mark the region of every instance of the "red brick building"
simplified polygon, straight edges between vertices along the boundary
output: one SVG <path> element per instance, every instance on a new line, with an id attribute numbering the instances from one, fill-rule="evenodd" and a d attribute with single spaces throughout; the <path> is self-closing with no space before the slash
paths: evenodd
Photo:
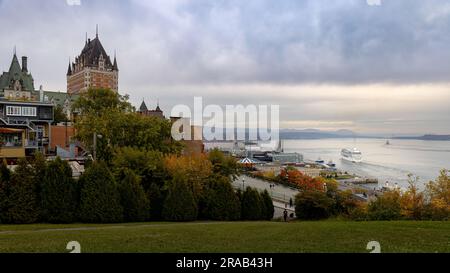
<path id="1" fill-rule="evenodd" d="M 79 56 L 75 58 L 75 62 L 69 63 L 67 75 L 67 92 L 70 94 L 79 94 L 85 92 L 90 88 L 108 88 L 114 91 L 118 92 L 118 75 L 119 71 L 116 56 L 114 56 L 114 61 L 112 62 L 110 57 L 106 52 L 100 41 L 97 33 L 96 38 L 92 40 L 88 38 L 85 43 L 85 46 Z"/>

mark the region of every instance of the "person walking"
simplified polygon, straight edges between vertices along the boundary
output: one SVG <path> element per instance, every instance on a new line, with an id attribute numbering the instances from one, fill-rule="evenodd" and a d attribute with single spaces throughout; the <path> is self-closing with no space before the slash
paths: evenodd
<path id="1" fill-rule="evenodd" d="M 285 208 L 283 215 L 284 217 L 284 221 L 287 222 L 288 218 L 288 212 Z"/>

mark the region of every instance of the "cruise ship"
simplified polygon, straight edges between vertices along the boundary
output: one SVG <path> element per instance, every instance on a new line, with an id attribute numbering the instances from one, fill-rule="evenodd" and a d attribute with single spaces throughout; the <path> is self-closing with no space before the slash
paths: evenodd
<path id="1" fill-rule="evenodd" d="M 362 162 L 362 153 L 356 148 L 352 148 L 354 149 L 343 149 L 341 152 L 342 159 L 347 161 L 355 163 L 359 163 Z"/>

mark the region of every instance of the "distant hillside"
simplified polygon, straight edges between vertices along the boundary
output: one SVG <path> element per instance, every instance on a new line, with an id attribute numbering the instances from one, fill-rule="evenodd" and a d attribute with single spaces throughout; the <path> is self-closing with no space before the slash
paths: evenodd
<path id="1" fill-rule="evenodd" d="M 349 130 L 328 131 L 324 131 L 313 129 L 298 130 L 290 129 L 280 130 L 280 139 L 313 139 L 336 138 L 344 138 L 365 137 L 356 134 Z"/>
<path id="2" fill-rule="evenodd" d="M 425 135 L 423 136 L 402 137 L 394 137 L 394 139 L 403 139 L 420 140 L 438 141 L 450 141 L 450 135 Z"/>

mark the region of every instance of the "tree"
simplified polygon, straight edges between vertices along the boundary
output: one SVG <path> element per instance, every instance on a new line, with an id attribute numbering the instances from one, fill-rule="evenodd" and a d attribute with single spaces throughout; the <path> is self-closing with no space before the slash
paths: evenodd
<path id="1" fill-rule="evenodd" d="M 391 191 L 385 193 L 374 201 L 370 202 L 368 206 L 368 216 L 370 220 L 385 221 L 397 220 L 401 219 L 401 209 L 400 200 L 401 196 L 399 191 Z"/>
<path id="2" fill-rule="evenodd" d="M 90 168 L 81 176 L 79 181 L 81 189 L 80 190 L 80 218 L 83 222 L 92 223 L 110 223 L 121 222 L 123 219 L 123 209 L 120 203 L 120 195 L 114 178 L 104 162 L 94 162 Z"/>
<path id="3" fill-rule="evenodd" d="M 203 189 L 209 178 L 212 174 L 212 166 L 210 162 L 205 155 L 201 154 L 199 155 L 188 155 L 182 156 L 170 155 L 165 158 L 165 167 L 169 174 L 173 177 L 184 177 L 187 184 L 189 188 L 193 194 L 197 202 L 202 194 Z"/>
<path id="4" fill-rule="evenodd" d="M 262 207 L 263 201 L 262 203 L 260 195 L 257 190 L 250 187 L 247 187 L 242 197 L 242 202 L 241 206 L 242 208 L 241 215 L 243 220 L 261 220 L 263 217 L 263 211 Z"/>
<path id="5" fill-rule="evenodd" d="M 165 202 L 167 193 L 166 192 L 163 188 L 156 183 L 152 183 L 146 191 L 147 197 L 149 201 L 150 209 L 150 214 L 151 220 L 156 221 L 163 220 L 163 216 L 162 216 L 164 204 Z"/>
<path id="6" fill-rule="evenodd" d="M 168 188 L 168 193 L 164 205 L 162 213 L 163 218 L 168 221 L 193 221 L 197 219 L 198 213 L 198 207 L 191 190 L 188 187 L 187 182 L 185 178 L 177 175 L 173 179 Z"/>
<path id="7" fill-rule="evenodd" d="M 142 222 L 148 220 L 150 216 L 150 212 L 149 201 L 140 182 L 140 178 L 131 170 L 124 170 L 122 174 L 120 175 L 118 189 L 120 193 L 121 200 L 121 204 L 124 210 L 124 220 L 127 222 Z"/>
<path id="8" fill-rule="evenodd" d="M 228 178 L 218 175 L 216 175 L 211 177 L 202 195 L 200 202 L 200 212 L 201 218 L 208 220 L 229 221 L 239 220 L 241 212 L 240 202 Z"/>
<path id="9" fill-rule="evenodd" d="M 11 187 L 11 172 L 8 168 L 6 160 L 3 160 L 0 166 L 0 223 L 8 223 L 12 221 L 9 218 L 9 198 Z"/>
<path id="10" fill-rule="evenodd" d="M 427 198 L 428 203 L 425 207 L 426 213 L 428 218 L 434 220 L 450 220 L 450 179 L 448 170 L 442 170 L 440 176 L 434 181 L 428 182 L 425 193 Z"/>
<path id="11" fill-rule="evenodd" d="M 87 93 L 82 94 L 73 107 L 82 112 L 75 122 L 76 134 L 76 138 L 82 142 L 93 151 L 93 140 L 95 133 L 102 136 L 98 138 L 97 149 L 97 158 L 109 162 L 116 148 L 125 147 L 138 147 L 143 150 L 153 150 L 160 151 L 164 153 L 180 153 L 182 149 L 181 143 L 174 141 L 171 137 L 171 121 L 154 117 L 148 117 L 137 114 L 134 109 L 128 101 L 128 97 L 122 97 L 112 90 L 106 89 L 90 89 Z"/>
<path id="12" fill-rule="evenodd" d="M 212 164 L 214 173 L 219 174 L 223 176 L 228 177 L 234 180 L 238 177 L 239 173 L 239 169 L 237 161 L 232 157 L 228 156 L 225 156 L 221 151 L 216 148 L 216 149 L 213 150 L 209 152 L 208 157 L 209 160 Z"/>
<path id="13" fill-rule="evenodd" d="M 302 191 L 296 196 L 295 201 L 295 208 L 296 214 L 298 219 L 307 220 L 319 220 L 328 218 L 331 214 L 334 204 L 334 200 L 328 196 L 325 192 L 317 190 L 305 190 L 307 191 Z"/>
<path id="14" fill-rule="evenodd" d="M 42 209 L 42 220 L 52 223 L 71 223 L 76 221 L 76 216 L 78 205 L 78 196 L 77 185 L 72 176 L 72 170 L 68 163 L 62 160 L 58 157 L 55 161 L 49 163 L 46 169 L 44 178 L 41 183 L 40 197 Z"/>
<path id="15" fill-rule="evenodd" d="M 421 220 L 424 212 L 424 202 L 425 202 L 423 193 L 419 191 L 417 184 L 419 180 L 418 178 L 413 176 L 414 175 L 409 175 L 408 184 L 409 182 L 408 190 L 402 194 L 400 201 L 401 207 L 401 212 L 402 216 L 406 219 L 417 220 Z"/>
<path id="16" fill-rule="evenodd" d="M 68 118 L 65 112 L 64 113 L 64 109 L 61 105 L 57 105 L 54 109 L 54 119 L 53 124 L 56 124 L 64 122 L 68 122 Z"/>
<path id="17" fill-rule="evenodd" d="M 326 181 L 321 177 L 313 178 L 309 176 L 304 174 L 298 170 L 294 168 L 286 168 L 281 171 L 280 176 L 281 181 L 286 182 L 295 187 L 299 189 L 307 191 L 312 190 L 324 190 L 324 185 Z"/>
<path id="18" fill-rule="evenodd" d="M 40 209 L 39 205 L 33 168 L 28 163 L 25 159 L 20 159 L 11 179 L 11 183 L 9 189 L 9 193 L 7 197 L 8 203 L 6 215 L 4 222 L 18 224 L 29 224 L 34 223 L 39 219 L 40 213 Z"/>
<path id="19" fill-rule="evenodd" d="M 264 205 L 263 219 L 269 221 L 273 219 L 275 210 L 274 208 L 273 201 L 270 195 L 266 189 L 261 195 L 261 198 L 262 202 Z"/>

